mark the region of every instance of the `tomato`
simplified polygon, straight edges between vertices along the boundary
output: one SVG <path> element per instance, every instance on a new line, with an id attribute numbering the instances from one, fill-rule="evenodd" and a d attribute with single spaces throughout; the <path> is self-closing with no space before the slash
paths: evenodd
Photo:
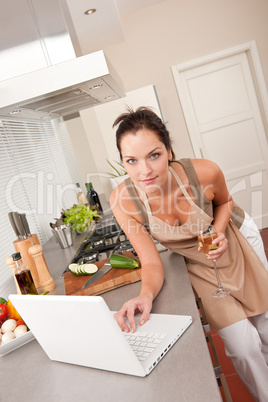
<path id="1" fill-rule="evenodd" d="M 2 303 L 0 305 L 0 324 L 4 323 L 3 322 L 7 320 L 8 316 L 8 309 L 6 305 Z"/>
<path id="2" fill-rule="evenodd" d="M 8 314 L 9 318 L 14 318 L 16 320 L 22 320 L 21 316 L 19 315 L 17 311 L 9 299 L 7 302 Z"/>
<path id="3" fill-rule="evenodd" d="M 17 327 L 21 325 L 26 325 L 24 321 L 22 320 L 18 320 L 17 323 Z"/>

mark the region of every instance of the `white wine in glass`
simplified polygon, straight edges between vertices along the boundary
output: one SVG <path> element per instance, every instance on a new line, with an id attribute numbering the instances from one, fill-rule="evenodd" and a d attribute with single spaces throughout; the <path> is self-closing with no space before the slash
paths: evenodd
<path id="1" fill-rule="evenodd" d="M 209 255 L 209 251 L 218 249 L 218 244 L 212 244 L 212 241 L 218 237 L 218 235 L 216 229 L 212 226 L 211 226 L 203 232 L 200 232 L 200 234 L 198 238 L 199 245 L 204 254 L 208 256 Z M 217 288 L 213 293 L 213 297 L 223 297 L 227 296 L 231 294 L 231 290 L 229 289 L 225 289 L 222 285 L 220 280 L 219 273 L 217 267 L 216 262 L 212 260 L 216 276 L 218 286 Z"/>

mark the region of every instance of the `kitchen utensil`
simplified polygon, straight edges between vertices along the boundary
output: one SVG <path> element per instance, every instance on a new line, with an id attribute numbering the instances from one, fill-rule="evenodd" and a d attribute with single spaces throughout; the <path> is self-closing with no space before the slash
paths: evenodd
<path id="1" fill-rule="evenodd" d="M 11 225 L 15 233 L 18 238 L 20 237 L 20 234 L 18 229 L 15 223 L 13 212 L 9 212 L 8 215 Z"/>
<path id="2" fill-rule="evenodd" d="M 26 233 L 26 236 L 29 237 L 31 236 L 31 234 L 28 222 L 26 216 L 26 215 L 27 214 L 23 213 L 21 214 L 20 214 L 22 222 L 23 225 Z"/>
<path id="3" fill-rule="evenodd" d="M 57 243 L 59 244 L 61 248 L 66 248 L 72 246 L 73 242 L 73 240 L 71 228 L 70 224 L 66 224 L 68 225 L 63 225 L 56 227 L 53 230 L 52 228 L 52 232 L 55 238 Z"/>
<path id="4" fill-rule="evenodd" d="M 85 284 L 82 286 L 81 290 L 83 290 L 88 287 L 92 284 L 94 283 L 101 278 L 108 272 L 112 269 L 112 267 L 110 263 L 110 257 L 107 262 L 103 265 L 103 267 L 96 272 L 91 278 L 87 280 Z"/>
<path id="5" fill-rule="evenodd" d="M 25 239 L 27 238 L 26 232 L 20 215 L 18 212 L 13 212 L 14 221 L 19 233 L 20 238 Z"/>
<path id="6" fill-rule="evenodd" d="M 47 291 L 52 291 L 56 287 L 52 277 L 51 276 L 42 251 L 43 249 L 41 245 L 33 245 L 28 249 L 28 253 L 33 257 L 38 273 L 41 289 L 42 287 L 42 292 Z"/>
<path id="7" fill-rule="evenodd" d="M 81 288 L 89 278 L 86 276 L 77 276 L 69 271 L 64 273 L 63 277 L 64 281 L 65 295 L 81 295 L 86 296 L 99 295 L 111 290 L 116 289 L 129 284 L 137 282 L 141 280 L 141 268 L 131 269 L 117 269 L 113 268 L 108 272 L 101 278 L 91 285 L 83 290 Z M 101 270 L 105 262 L 108 261 L 108 257 L 99 261 L 93 263 Z M 122 254 L 130 258 L 135 258 L 135 255 L 131 251 L 127 251 Z"/>
<path id="8" fill-rule="evenodd" d="M 73 240 L 71 226 L 72 225 L 68 224 L 64 226 L 63 227 L 63 231 L 67 242 L 70 247 L 73 243 Z"/>

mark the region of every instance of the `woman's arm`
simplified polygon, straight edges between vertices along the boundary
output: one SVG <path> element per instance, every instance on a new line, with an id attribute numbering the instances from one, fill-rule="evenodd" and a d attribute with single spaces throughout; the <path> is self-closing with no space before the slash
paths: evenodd
<path id="1" fill-rule="evenodd" d="M 125 233 L 137 253 L 141 263 L 141 288 L 139 296 L 126 302 L 120 310 L 115 314 L 115 318 L 123 331 L 129 332 L 129 329 L 125 322 L 125 316 L 129 321 L 131 332 L 135 331 L 135 325 L 134 316 L 137 311 L 142 313 L 138 324 L 142 325 L 148 320 L 154 298 L 157 296 L 164 282 L 164 273 L 162 261 L 151 237 L 142 224 L 136 210 L 125 189 L 124 184 L 117 187 L 112 193 L 110 199 L 110 204 L 117 221 Z"/>

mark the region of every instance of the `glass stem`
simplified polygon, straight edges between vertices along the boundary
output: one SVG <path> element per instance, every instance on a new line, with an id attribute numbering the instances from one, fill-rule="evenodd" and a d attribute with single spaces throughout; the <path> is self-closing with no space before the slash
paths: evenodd
<path id="1" fill-rule="evenodd" d="M 213 263 L 214 268 L 215 272 L 218 285 L 219 288 L 223 289 L 223 287 L 221 283 L 218 271 L 217 266 L 215 261 L 212 261 Z"/>

